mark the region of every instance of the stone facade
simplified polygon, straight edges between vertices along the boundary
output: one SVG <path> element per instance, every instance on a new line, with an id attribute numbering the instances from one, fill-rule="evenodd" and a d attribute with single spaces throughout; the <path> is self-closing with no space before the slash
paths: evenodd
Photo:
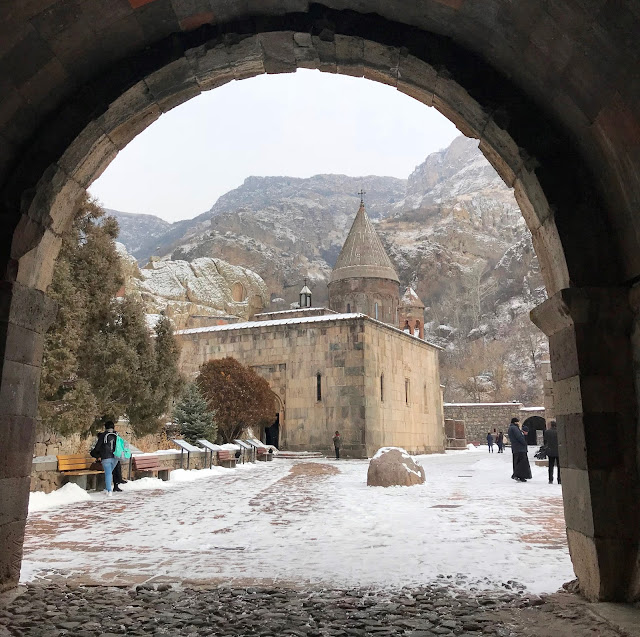
<path id="1" fill-rule="evenodd" d="M 394 326 L 398 326 L 398 313 L 399 303 L 398 284 L 392 280 L 386 279 L 371 278 L 361 279 L 352 278 L 339 280 L 329 284 L 329 308 L 336 312 L 345 312 L 362 313 L 380 321 Z"/>
<path id="2" fill-rule="evenodd" d="M 524 407 L 522 403 L 444 403 L 444 409 L 445 419 L 464 421 L 466 442 L 476 444 L 486 444 L 487 433 L 495 428 L 506 435 L 512 417 L 518 417 L 522 425 L 528 417 L 535 416 L 545 417 L 545 408 L 532 408 Z"/>
<path id="3" fill-rule="evenodd" d="M 344 457 L 370 457 L 382 446 L 401 446 L 413 453 L 441 452 L 444 447 L 443 415 L 439 382 L 438 351 L 436 347 L 362 315 L 329 314 L 324 316 L 256 322 L 177 332 L 181 347 L 180 367 L 187 376 L 194 377 L 202 364 L 209 360 L 231 356 L 252 367 L 268 381 L 276 397 L 275 403 L 280 411 L 280 447 L 287 450 L 331 452 L 334 432 L 339 429 L 343 441 L 341 452 Z"/>

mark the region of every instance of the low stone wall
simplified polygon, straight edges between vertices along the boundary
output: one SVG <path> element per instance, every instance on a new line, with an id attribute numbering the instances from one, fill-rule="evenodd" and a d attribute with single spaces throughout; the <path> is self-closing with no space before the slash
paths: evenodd
<path id="1" fill-rule="evenodd" d="M 545 417 L 545 408 L 536 408 L 524 407 L 522 403 L 444 403 L 444 410 L 445 419 L 456 420 L 463 420 L 465 424 L 465 435 L 467 443 L 480 444 L 486 444 L 487 433 L 495 428 L 498 432 L 501 431 L 506 435 L 512 417 L 518 417 L 522 423 L 531 416 L 538 416 Z"/>
<path id="2" fill-rule="evenodd" d="M 31 491 L 41 491 L 49 493 L 61 487 L 67 482 L 67 478 L 57 470 L 57 459 L 54 455 L 34 458 L 32 466 L 31 479 Z M 159 463 L 163 469 L 172 470 L 181 468 L 180 450 L 169 453 L 163 453 L 159 455 Z M 190 457 L 189 469 L 201 469 L 209 466 L 209 457 L 208 453 L 205 461 L 205 452 L 191 452 Z M 123 478 L 128 479 L 128 465 L 124 465 L 123 470 Z M 187 469 L 187 455 L 185 451 L 183 458 L 183 468 Z"/>

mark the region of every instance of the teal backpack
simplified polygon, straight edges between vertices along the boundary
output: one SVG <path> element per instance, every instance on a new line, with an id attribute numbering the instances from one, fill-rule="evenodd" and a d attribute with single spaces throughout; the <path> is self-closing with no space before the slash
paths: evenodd
<path id="1" fill-rule="evenodd" d="M 116 443 L 114 452 L 114 456 L 122 460 L 127 460 L 132 457 L 131 451 L 128 444 L 124 439 L 117 435 Z"/>

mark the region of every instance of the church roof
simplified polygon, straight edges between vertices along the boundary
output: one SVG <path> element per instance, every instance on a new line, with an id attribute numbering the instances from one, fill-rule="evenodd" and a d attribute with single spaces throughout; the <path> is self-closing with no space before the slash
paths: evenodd
<path id="1" fill-rule="evenodd" d="M 408 287 L 400 301 L 400 305 L 406 307 L 413 307 L 420 308 L 424 309 L 424 304 L 419 297 L 415 291 L 412 287 Z"/>
<path id="2" fill-rule="evenodd" d="M 331 275 L 331 282 L 343 279 L 356 278 L 376 278 L 389 279 L 399 283 L 399 279 L 391 262 L 365 210 L 364 204 L 362 201 L 346 240 L 343 246 Z"/>

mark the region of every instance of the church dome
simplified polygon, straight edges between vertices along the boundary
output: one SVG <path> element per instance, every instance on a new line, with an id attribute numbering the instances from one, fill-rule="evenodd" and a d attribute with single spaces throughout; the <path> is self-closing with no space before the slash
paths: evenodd
<path id="1" fill-rule="evenodd" d="M 346 279 L 359 278 L 372 278 L 387 279 L 399 283 L 397 274 L 365 210 L 364 204 L 362 201 L 347 238 L 339 255 L 331 275 L 330 282 Z"/>

